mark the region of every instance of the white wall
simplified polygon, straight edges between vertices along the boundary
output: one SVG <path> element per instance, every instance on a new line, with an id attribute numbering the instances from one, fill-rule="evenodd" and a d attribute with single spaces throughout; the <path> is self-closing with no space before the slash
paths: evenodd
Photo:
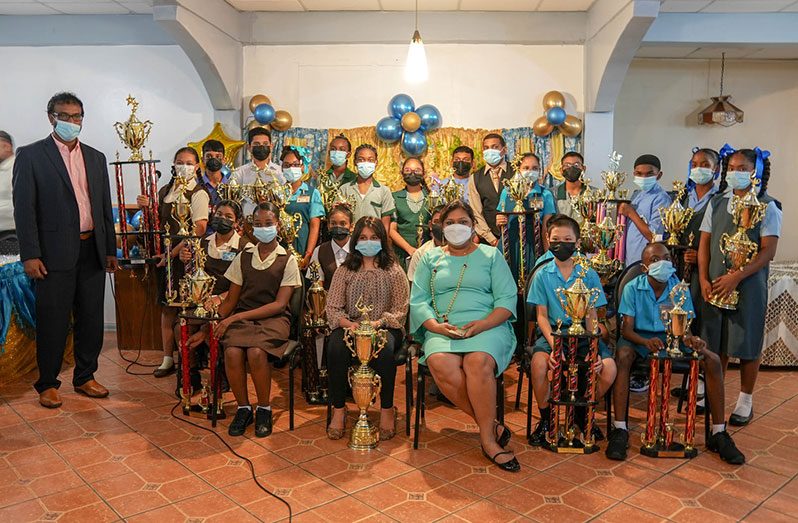
<path id="1" fill-rule="evenodd" d="M 86 115 L 81 140 L 106 154 L 109 161 L 113 161 L 117 150 L 125 160 L 128 153 L 122 146 L 112 126 L 115 121 L 124 121 L 130 114 L 125 101 L 128 94 L 134 95 L 140 103 L 138 117 L 153 120 L 154 126 L 148 143 L 153 149 L 154 158 L 162 160 L 162 171 L 168 179 L 172 156 L 177 148 L 206 135 L 213 125 L 213 111 L 200 79 L 183 51 L 178 46 L 141 46 L 85 47 L 71 46 L 67 47 L 0 47 L 0 56 L 4 56 L 0 85 L 3 102 L 0 106 L 0 128 L 9 132 L 18 146 L 43 138 L 51 131 L 45 112 L 47 100 L 56 92 L 66 90 L 75 92 L 84 102 Z M 126 180 L 126 200 L 133 203 L 138 192 L 138 175 L 131 173 Z M 105 323 L 115 323 L 112 295 L 106 292 Z M 110 179 L 113 201 L 115 201 L 115 183 Z"/>
<path id="2" fill-rule="evenodd" d="M 648 59 L 634 61 L 626 78 L 615 109 L 614 145 L 624 156 L 622 167 L 631 174 L 634 159 L 642 153 L 653 153 L 659 156 L 663 164 L 663 185 L 670 190 L 673 179 L 685 179 L 693 146 L 718 148 L 727 142 L 736 148 L 759 146 L 771 151 L 772 173 L 768 192 L 782 202 L 784 211 L 784 225 L 776 260 L 798 260 L 798 230 L 794 225 L 798 219 L 798 192 L 788 190 L 789 183 L 794 180 L 793 170 L 798 163 L 798 130 L 794 123 L 798 118 L 798 61 L 727 61 L 724 88 L 726 94 L 733 94 L 732 102 L 745 111 L 745 122 L 729 128 L 696 125 L 696 113 L 705 107 L 710 97 L 718 94 L 719 67 L 717 61 Z M 607 166 L 591 166 L 594 173 Z"/>
<path id="3" fill-rule="evenodd" d="M 475 128 L 493 128 L 527 126 L 544 113 L 541 106 L 543 93 L 555 89 L 566 93 L 568 113 L 583 110 L 583 54 L 581 46 L 546 46 L 442 44 L 426 46 L 430 77 L 428 82 L 419 86 L 408 86 L 402 78 L 407 45 L 248 46 L 244 48 L 244 70 L 243 91 L 246 99 L 257 93 L 267 94 L 276 109 L 289 110 L 297 127 L 342 128 L 372 125 L 387 114 L 387 103 L 393 95 L 402 92 L 410 94 L 418 105 L 431 103 L 442 112 L 444 126 Z"/>

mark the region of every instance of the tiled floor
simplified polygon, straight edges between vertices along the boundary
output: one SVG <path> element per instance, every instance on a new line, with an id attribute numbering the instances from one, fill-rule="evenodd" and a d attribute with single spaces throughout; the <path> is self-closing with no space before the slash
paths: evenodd
<path id="1" fill-rule="evenodd" d="M 273 393 L 277 428 L 271 438 L 255 439 L 250 427 L 247 438 L 228 438 L 224 421 L 218 431 L 237 451 L 251 459 L 260 482 L 289 501 L 296 521 L 480 521 L 581 521 L 595 518 L 602 521 L 718 521 L 746 519 L 752 521 L 798 521 L 798 373 L 781 371 L 763 371 L 755 395 L 756 419 L 750 426 L 734 432 L 736 443 L 747 455 L 748 465 L 731 467 L 703 449 L 693 461 L 648 459 L 639 455 L 639 434 L 633 434 L 629 460 L 623 463 L 608 461 L 602 452 L 587 456 L 560 456 L 524 445 L 525 404 L 519 412 L 512 409 L 517 373 L 507 371 L 508 421 L 516 433 L 511 444 L 523 466 L 520 475 L 500 472 L 482 457 L 469 420 L 459 412 L 431 400 L 419 450 L 414 451 L 403 433 L 370 453 L 350 452 L 344 442 L 325 439 L 323 407 L 308 408 L 298 395 L 296 431 L 288 432 L 286 372 L 280 371 Z M 78 396 L 64 385 L 64 406 L 57 411 L 38 407 L 30 376 L 20 382 L 0 385 L 0 521 L 270 521 L 287 519 L 287 508 L 255 487 L 245 463 L 227 451 L 214 435 L 172 418 L 174 379 L 129 376 L 109 335 L 97 378 L 112 390 L 110 398 L 97 401 Z M 642 425 L 641 395 L 635 395 L 631 416 L 635 427 Z M 739 372 L 730 372 L 727 390 L 736 398 Z M 403 398 L 403 382 L 398 382 L 396 397 Z M 193 421 L 211 426 L 199 417 Z"/>

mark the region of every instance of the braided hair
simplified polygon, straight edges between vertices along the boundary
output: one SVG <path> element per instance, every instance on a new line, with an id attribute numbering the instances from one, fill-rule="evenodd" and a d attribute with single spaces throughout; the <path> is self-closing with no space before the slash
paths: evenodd
<path id="1" fill-rule="evenodd" d="M 372 145 L 368 143 L 364 143 L 360 145 L 359 145 L 355 150 L 354 156 L 357 157 L 357 155 L 361 150 L 365 150 L 366 149 L 371 151 L 374 152 L 375 156 L 378 156 L 377 149 Z"/>

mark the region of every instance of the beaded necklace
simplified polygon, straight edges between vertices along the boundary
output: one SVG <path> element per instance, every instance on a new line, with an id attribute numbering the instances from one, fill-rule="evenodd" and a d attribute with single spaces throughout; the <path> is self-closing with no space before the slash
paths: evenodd
<path id="1" fill-rule="evenodd" d="M 443 257 L 439 258 L 432 272 L 432 276 L 430 282 L 430 287 L 432 299 L 432 306 L 437 318 L 441 318 L 444 323 L 448 323 L 448 317 L 451 312 L 456 299 L 460 290 L 464 276 L 465 271 L 469 265 L 467 263 L 471 253 L 469 253 L 461 269 L 455 290 L 445 313 L 441 314 L 437 306 L 435 295 L 435 280 L 440 262 Z"/>

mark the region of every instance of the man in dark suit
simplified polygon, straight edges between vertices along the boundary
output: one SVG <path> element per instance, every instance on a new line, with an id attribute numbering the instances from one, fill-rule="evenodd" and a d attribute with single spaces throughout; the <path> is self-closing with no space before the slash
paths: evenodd
<path id="1" fill-rule="evenodd" d="M 503 181 L 512 178 L 514 174 L 513 168 L 506 160 L 507 151 L 505 139 L 499 134 L 495 133 L 490 133 L 484 136 L 482 143 L 485 165 L 471 176 L 468 182 L 469 203 L 476 216 L 475 231 L 483 241 L 493 246 L 497 246 L 500 235 L 500 229 L 496 223 L 497 209 L 500 195 L 504 186 Z"/>
<path id="2" fill-rule="evenodd" d="M 58 93 L 47 104 L 47 116 L 55 131 L 44 139 L 19 148 L 13 172 L 14 214 L 20 246 L 20 256 L 27 274 L 35 280 L 37 358 L 39 378 L 35 385 L 41 406 L 56 408 L 61 405 L 58 379 L 70 322 L 74 320 L 74 344 L 75 366 L 72 383 L 76 391 L 91 397 L 106 397 L 109 391 L 93 378 L 103 340 L 104 269 L 111 272 L 117 269 L 116 248 L 106 159 L 102 153 L 78 141 L 84 114 L 82 102 L 72 93 Z"/>

